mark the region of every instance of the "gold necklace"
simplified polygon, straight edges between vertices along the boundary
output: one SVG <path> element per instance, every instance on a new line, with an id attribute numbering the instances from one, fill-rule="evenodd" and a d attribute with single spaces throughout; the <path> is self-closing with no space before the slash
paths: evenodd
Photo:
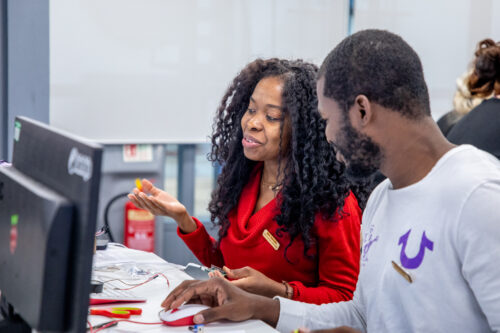
<path id="1" fill-rule="evenodd" d="M 261 181 L 261 185 L 266 186 L 269 190 L 273 191 L 277 191 L 282 186 L 280 185 L 276 186 L 277 182 L 275 183 L 268 183 L 262 180 Z"/>

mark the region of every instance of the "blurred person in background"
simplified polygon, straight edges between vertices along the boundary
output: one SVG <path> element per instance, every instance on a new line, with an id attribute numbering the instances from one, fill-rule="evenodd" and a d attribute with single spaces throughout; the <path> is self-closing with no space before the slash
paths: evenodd
<path id="1" fill-rule="evenodd" d="M 472 109 L 480 104 L 484 99 L 484 97 L 472 96 L 470 91 L 468 87 L 468 80 L 471 73 L 470 71 L 465 73 L 456 80 L 456 84 L 457 88 L 453 100 L 453 109 L 442 116 L 437 122 L 438 125 L 444 135 L 446 136 L 457 122 Z"/>
<path id="2" fill-rule="evenodd" d="M 473 64 L 473 70 L 468 77 L 467 82 L 467 86 L 472 99 L 479 100 L 482 102 L 475 107 L 458 121 L 449 132 L 447 135 L 448 140 L 455 144 L 471 144 L 478 148 L 488 152 L 500 159 L 500 42 L 495 42 L 490 39 L 486 39 L 480 42 L 475 53 L 475 58 Z"/>

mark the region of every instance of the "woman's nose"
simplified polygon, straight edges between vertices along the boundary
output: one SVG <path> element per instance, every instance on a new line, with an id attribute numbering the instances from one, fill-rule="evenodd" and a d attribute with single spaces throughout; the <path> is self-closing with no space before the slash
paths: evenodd
<path id="1" fill-rule="evenodd" d="M 259 116 L 260 115 L 255 115 L 248 120 L 248 125 L 250 129 L 258 130 L 262 129 L 262 121 Z"/>

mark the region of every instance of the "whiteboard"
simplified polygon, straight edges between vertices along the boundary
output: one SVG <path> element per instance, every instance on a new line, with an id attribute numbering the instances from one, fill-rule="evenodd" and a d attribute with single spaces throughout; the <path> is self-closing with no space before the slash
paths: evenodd
<path id="1" fill-rule="evenodd" d="M 207 142 L 217 105 L 231 80 L 246 63 L 258 57 L 300 58 L 311 61 L 319 65 L 330 50 L 347 35 L 348 15 L 348 0 L 119 0 L 50 0 L 50 124 L 79 135 L 105 143 L 190 143 Z"/>
<path id="2" fill-rule="evenodd" d="M 466 71 L 474 57 L 474 52 L 479 41 L 486 38 L 491 38 L 496 41 L 500 40 L 500 0 L 442 0 L 438 1 L 428 0 L 417 1 L 411 0 L 356 0 L 356 5 L 354 13 L 354 31 L 370 28 L 386 29 L 402 36 L 415 50 L 421 58 L 425 77 L 429 90 L 433 118 L 437 119 L 445 113 L 453 109 L 452 101 L 456 90 L 456 79 Z"/>

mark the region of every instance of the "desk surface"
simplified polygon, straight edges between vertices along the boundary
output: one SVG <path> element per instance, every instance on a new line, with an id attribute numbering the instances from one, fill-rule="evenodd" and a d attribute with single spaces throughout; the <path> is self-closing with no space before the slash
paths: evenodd
<path id="1" fill-rule="evenodd" d="M 159 277 L 147 283 L 132 290 L 136 295 L 147 298 L 147 303 L 123 303 L 119 305 L 104 305 L 92 307 L 131 306 L 143 308 L 143 314 L 139 317 L 131 317 L 132 320 L 144 322 L 159 322 L 158 313 L 161 309 L 160 304 L 173 289 L 183 281 L 192 278 L 181 270 L 181 266 L 167 262 L 154 254 L 125 248 L 119 244 L 111 243 L 106 250 L 97 252 L 94 257 L 93 268 L 93 279 L 103 281 L 114 279 L 120 279 L 125 282 L 136 284 L 147 280 L 151 275 L 162 272 L 170 281 L 170 288 L 165 278 Z M 241 323 L 223 322 L 212 323 L 204 326 L 204 332 L 248 333 L 255 332 L 278 332 L 273 328 L 261 321 L 255 320 L 249 320 Z M 104 332 L 135 332 L 139 331 L 154 332 L 190 332 L 187 327 L 170 327 L 163 325 L 143 325 L 124 322 L 120 322 L 117 326 L 104 330 Z M 89 321 L 93 326 L 110 321 L 110 318 L 99 316 L 88 316 Z"/>

